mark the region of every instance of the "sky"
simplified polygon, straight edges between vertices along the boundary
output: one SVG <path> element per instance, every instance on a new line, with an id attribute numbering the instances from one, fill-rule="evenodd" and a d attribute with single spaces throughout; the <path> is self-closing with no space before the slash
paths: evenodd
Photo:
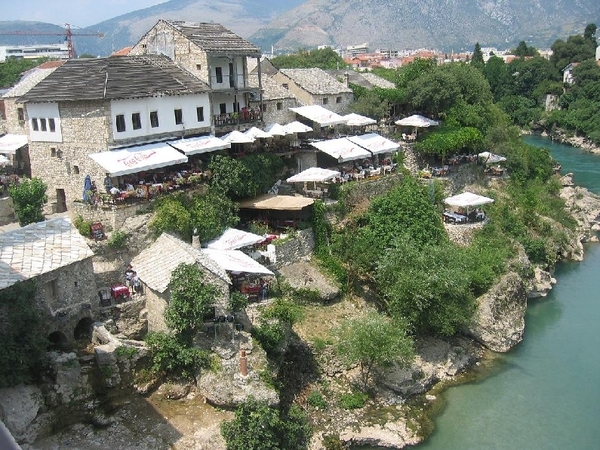
<path id="1" fill-rule="evenodd" d="M 19 20 L 41 21 L 63 26 L 67 22 L 74 28 L 83 28 L 129 12 L 149 7 L 167 1 L 165 0 L 0 0 L 1 6 L 0 21 Z"/>

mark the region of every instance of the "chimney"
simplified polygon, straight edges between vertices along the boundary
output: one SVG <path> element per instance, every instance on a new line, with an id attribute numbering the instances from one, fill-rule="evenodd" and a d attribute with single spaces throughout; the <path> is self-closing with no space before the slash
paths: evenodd
<path id="1" fill-rule="evenodd" d="M 348 87 L 349 87 L 349 73 L 346 71 L 344 74 L 344 78 L 345 86 Z"/>
<path id="2" fill-rule="evenodd" d="M 192 238 L 191 246 L 196 249 L 200 250 L 201 246 L 201 243 L 199 237 L 197 233 L 197 229 L 194 229 L 194 230 Z"/>
<path id="3" fill-rule="evenodd" d="M 244 377 L 248 375 L 247 368 L 247 363 L 246 352 L 245 350 L 241 350 L 240 363 L 240 369 L 241 375 L 245 376 Z"/>

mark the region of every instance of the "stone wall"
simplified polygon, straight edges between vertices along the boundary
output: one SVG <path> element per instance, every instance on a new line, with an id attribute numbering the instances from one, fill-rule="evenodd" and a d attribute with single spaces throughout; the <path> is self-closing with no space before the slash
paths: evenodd
<path id="1" fill-rule="evenodd" d="M 359 183 L 353 183 L 347 184 L 342 187 L 342 196 L 344 204 L 348 206 L 354 206 L 359 204 L 364 201 L 369 200 L 376 196 L 381 195 L 387 192 L 400 182 L 402 175 L 398 173 L 382 177 L 364 180 Z"/>
<path id="2" fill-rule="evenodd" d="M 139 212 L 148 210 L 151 205 L 147 202 L 123 206 L 110 205 L 110 206 L 93 205 L 85 204 L 80 202 L 76 202 L 71 205 L 69 212 L 70 219 L 74 221 L 79 215 L 86 221 L 94 223 L 99 222 L 103 224 L 106 231 L 120 229 L 124 224 L 127 218 L 134 216 Z"/>
<path id="3" fill-rule="evenodd" d="M 16 102 L 16 98 L 5 98 L 4 100 L 6 119 L 5 127 L 7 133 L 23 135 L 29 135 L 29 130 L 27 120 L 27 113 L 23 104 Z M 24 120 L 18 120 L 18 108 L 23 108 L 23 114 Z"/>
<path id="4" fill-rule="evenodd" d="M 307 229 L 298 231 L 297 236 L 286 238 L 276 244 L 269 244 L 269 251 L 271 263 L 271 267 L 276 269 L 296 262 L 311 255 L 315 246 L 314 235 L 312 229 Z"/>
<path id="5" fill-rule="evenodd" d="M 0 225 L 5 225 L 9 223 L 15 222 L 16 220 L 13 203 L 11 197 L 4 197 L 0 199 Z"/>
<path id="6" fill-rule="evenodd" d="M 294 112 L 289 110 L 289 108 L 297 107 L 299 102 L 294 98 L 284 98 L 286 99 L 263 100 L 264 107 L 263 116 L 263 120 L 265 124 L 277 123 L 282 124 L 286 124 L 295 120 L 296 116 Z M 252 108 L 260 108 L 260 101 L 250 101 L 248 105 Z M 281 109 L 277 110 L 277 104 L 281 102 Z"/>

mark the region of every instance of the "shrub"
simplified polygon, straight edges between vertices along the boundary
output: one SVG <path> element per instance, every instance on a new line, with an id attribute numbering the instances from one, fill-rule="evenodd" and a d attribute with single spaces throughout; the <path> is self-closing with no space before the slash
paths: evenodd
<path id="1" fill-rule="evenodd" d="M 146 337 L 146 342 L 150 351 L 151 363 L 150 370 L 155 374 L 188 378 L 195 378 L 200 369 L 210 367 L 211 361 L 209 352 L 195 348 L 190 347 L 175 335 L 161 332 L 150 332 Z"/>
<path id="2" fill-rule="evenodd" d="M 248 306 L 248 298 L 242 293 L 238 291 L 233 291 L 235 292 L 230 293 L 228 306 L 229 310 L 235 312 L 240 311 L 244 309 Z"/>
<path id="3" fill-rule="evenodd" d="M 74 225 L 82 236 L 89 237 L 91 237 L 91 222 L 87 221 L 85 221 L 81 215 L 78 215 L 73 222 Z"/>
<path id="4" fill-rule="evenodd" d="M 327 408 L 327 404 L 321 393 L 317 391 L 311 391 L 307 398 L 307 401 L 308 405 L 312 407 L 317 409 L 324 410 Z"/>
<path id="5" fill-rule="evenodd" d="M 345 394 L 340 397 L 340 406 L 347 410 L 358 409 L 364 407 L 369 397 L 366 393 L 359 391 L 354 391 L 350 393 Z"/>
<path id="6" fill-rule="evenodd" d="M 107 242 L 108 246 L 114 249 L 124 248 L 126 244 L 129 237 L 129 234 L 125 232 L 118 230 L 114 230 L 111 235 Z"/>

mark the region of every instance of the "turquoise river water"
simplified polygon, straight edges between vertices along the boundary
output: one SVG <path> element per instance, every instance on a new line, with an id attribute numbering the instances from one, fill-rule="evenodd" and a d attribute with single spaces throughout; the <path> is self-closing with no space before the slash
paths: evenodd
<path id="1" fill-rule="evenodd" d="M 491 373 L 481 380 L 453 387 L 444 392 L 445 407 L 439 416 L 435 418 L 435 430 L 426 442 L 416 447 L 420 450 L 442 450 L 516 449 L 539 450 L 570 449 L 585 450 L 600 449 L 600 243 L 586 246 L 585 260 L 580 263 L 562 263 L 557 267 L 554 275 L 558 282 L 546 298 L 530 300 L 528 307 L 524 341 L 509 352 L 500 356 Z M 527 143 L 548 147 L 562 166 L 562 173 L 574 173 L 574 182 L 600 195 L 600 155 L 593 155 L 572 147 L 556 144 L 547 139 L 532 136 L 525 139 Z"/>

